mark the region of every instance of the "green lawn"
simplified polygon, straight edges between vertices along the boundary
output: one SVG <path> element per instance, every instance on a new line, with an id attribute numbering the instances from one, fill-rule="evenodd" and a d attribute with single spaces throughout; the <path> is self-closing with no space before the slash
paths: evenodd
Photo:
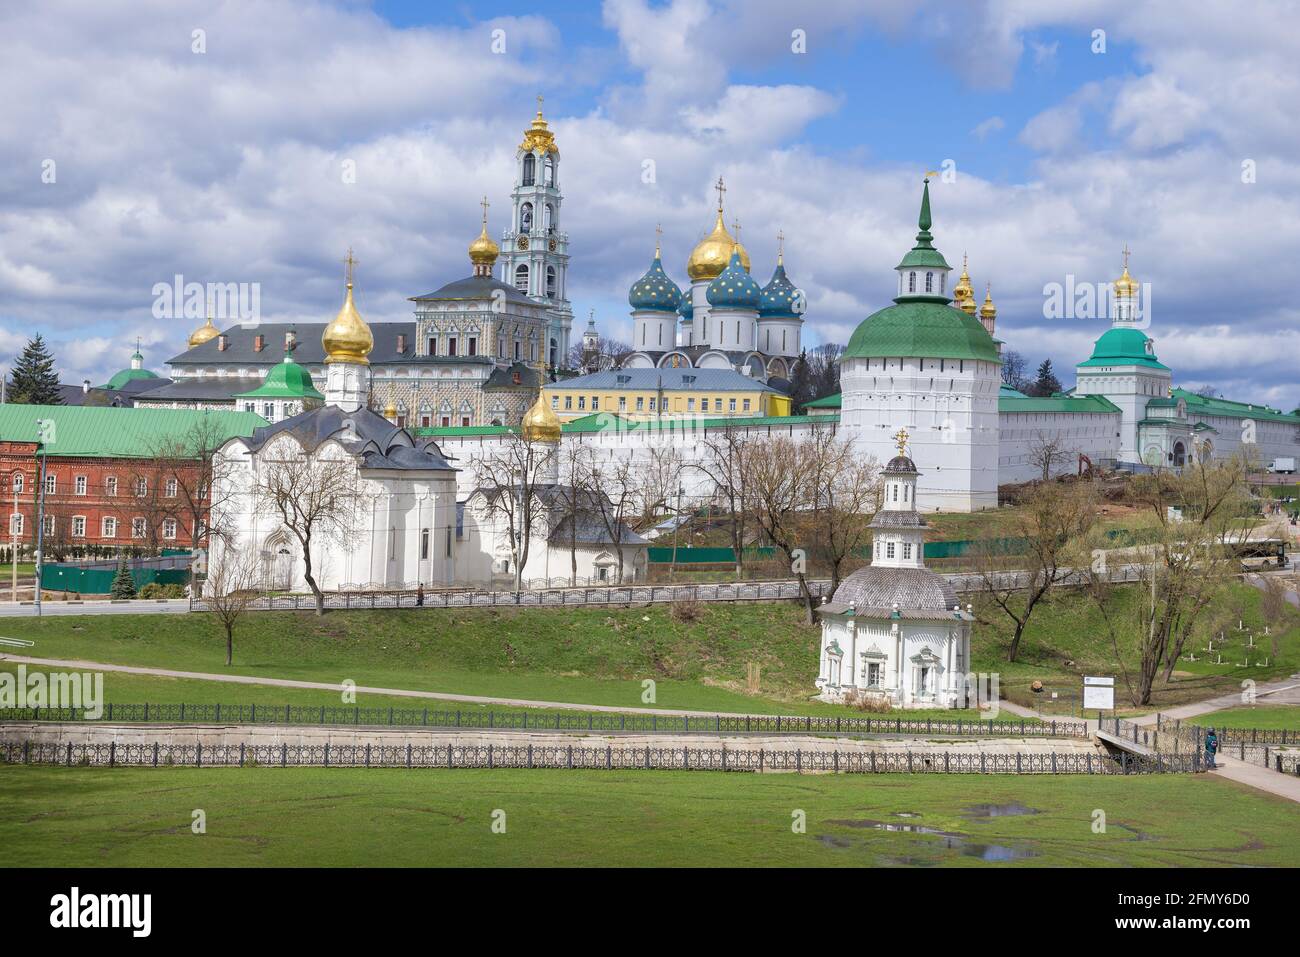
<path id="1" fill-rule="evenodd" d="M 1300 864 L 1300 806 L 1207 776 L 1094 777 L 769 775 L 665 772 L 305 769 L 75 769 L 17 767 L 0 772 L 0 866 L 536 866 L 980 865 L 1192 867 L 1205 866 L 1295 866 Z M 1014 803 L 1038 812 L 982 817 L 976 805 Z M 921 825 L 953 836 L 883 830 L 874 824 Z M 206 835 L 190 832 L 195 808 L 206 813 Z M 806 834 L 791 831 L 794 812 L 806 813 Z M 490 829 L 496 810 L 505 811 L 505 834 Z M 1106 833 L 1093 833 L 1094 812 L 1106 813 Z"/>
<path id="2" fill-rule="evenodd" d="M 1279 730 L 1283 729 L 1300 731 L 1300 706 L 1288 705 L 1276 705 L 1272 706 L 1246 706 L 1232 708 L 1199 716 L 1189 721 L 1204 727 L 1251 728 Z"/>

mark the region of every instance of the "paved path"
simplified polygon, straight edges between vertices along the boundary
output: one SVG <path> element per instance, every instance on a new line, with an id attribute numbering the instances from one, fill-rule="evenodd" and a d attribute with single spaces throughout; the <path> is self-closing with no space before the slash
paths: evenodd
<path id="1" fill-rule="evenodd" d="M 188 600 L 173 600 L 160 601 L 136 600 L 125 602 L 115 602 L 107 600 L 76 602 L 44 601 L 41 607 L 41 616 L 148 614 L 185 614 L 191 611 Z M 0 617 L 37 617 L 35 603 L 3 601 L 0 605 Z"/>
<path id="2" fill-rule="evenodd" d="M 1282 773 L 1220 754 L 1216 758 L 1216 768 L 1209 773 L 1300 803 L 1300 777 Z"/>
<path id="3" fill-rule="evenodd" d="M 1185 720 L 1227 708 L 1239 707 L 1243 704 L 1241 692 L 1237 691 L 1199 702 L 1175 707 L 1159 712 L 1160 717 Z M 1295 676 L 1257 685 L 1256 690 L 1257 704 L 1300 704 L 1300 679 Z M 1147 726 L 1156 724 L 1157 715 L 1153 713 L 1128 720 L 1138 725 Z"/>

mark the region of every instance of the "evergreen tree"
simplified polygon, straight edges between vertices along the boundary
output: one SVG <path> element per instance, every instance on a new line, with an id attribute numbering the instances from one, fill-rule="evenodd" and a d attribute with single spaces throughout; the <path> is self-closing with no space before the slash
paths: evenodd
<path id="1" fill-rule="evenodd" d="M 804 403 L 811 401 L 814 397 L 813 391 L 812 372 L 809 365 L 806 349 L 795 362 L 791 371 L 790 384 L 790 394 L 793 410 L 798 411 Z"/>
<path id="2" fill-rule="evenodd" d="M 58 388 L 59 382 L 54 369 L 54 358 L 39 332 L 34 338 L 30 339 L 16 360 L 12 372 L 8 401 L 16 403 L 51 405 L 63 404 Z"/>
<path id="3" fill-rule="evenodd" d="M 134 599 L 136 595 L 136 590 L 132 576 L 127 564 L 124 554 L 120 559 L 117 571 L 110 587 L 110 597 L 114 599 Z"/>
<path id="4" fill-rule="evenodd" d="M 1044 360 L 1039 366 L 1035 382 L 1033 386 L 1032 395 L 1039 397 L 1049 397 L 1054 394 L 1061 391 L 1061 384 L 1053 372 L 1051 358 Z"/>

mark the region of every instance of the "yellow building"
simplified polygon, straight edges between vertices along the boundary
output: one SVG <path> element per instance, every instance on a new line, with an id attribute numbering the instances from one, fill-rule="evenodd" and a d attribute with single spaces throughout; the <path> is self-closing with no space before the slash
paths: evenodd
<path id="1" fill-rule="evenodd" d="M 683 417 L 744 418 L 787 416 L 791 414 L 791 401 L 789 397 L 756 380 L 730 369 L 660 368 L 654 369 L 620 369 L 594 373 L 548 384 L 542 392 L 560 420 L 572 420 L 594 414 L 608 413 L 635 420 Z"/>

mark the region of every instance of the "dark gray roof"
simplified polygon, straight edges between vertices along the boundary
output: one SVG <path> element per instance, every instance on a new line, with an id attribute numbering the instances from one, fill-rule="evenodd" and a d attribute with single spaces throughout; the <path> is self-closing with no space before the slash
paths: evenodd
<path id="1" fill-rule="evenodd" d="M 366 409 L 348 413 L 332 405 L 302 413 L 256 430 L 250 438 L 243 440 L 250 450 L 257 451 L 273 437 L 286 432 L 294 434 L 309 452 L 331 437 L 340 442 L 347 451 L 359 457 L 363 468 L 379 469 L 455 471 L 432 439 L 416 439 L 407 430 L 397 427 L 373 411 Z"/>
<path id="2" fill-rule="evenodd" d="M 707 391 L 730 390 L 767 390 L 768 386 L 760 380 L 729 369 L 666 367 L 653 369 L 639 368 L 612 369 L 580 376 L 553 384 L 557 388 L 578 388 L 609 389 L 624 388 L 645 390 L 659 388 L 675 390 L 700 390 Z"/>
<path id="3" fill-rule="evenodd" d="M 490 276 L 469 276 L 446 284 L 433 292 L 419 296 L 410 297 L 411 301 L 487 299 L 492 297 L 494 290 L 499 290 L 503 292 L 507 301 L 520 304 L 537 305 L 545 305 L 532 299 L 515 287 Z"/>
<path id="4" fill-rule="evenodd" d="M 293 353 L 295 361 L 305 365 L 323 363 L 325 356 L 321 339 L 326 323 L 263 323 L 244 325 L 236 323 L 223 329 L 221 333 L 227 339 L 227 348 L 222 352 L 218 336 L 170 359 L 167 363 L 215 364 L 272 365 L 283 361 L 285 334 L 293 330 L 297 344 Z M 393 362 L 414 357 L 416 322 L 369 323 L 375 344 L 369 359 L 373 362 Z M 396 349 L 399 334 L 405 334 L 405 351 L 400 353 Z M 264 346 L 260 352 L 255 349 L 257 335 L 263 336 Z"/>
<path id="5" fill-rule="evenodd" d="M 842 581 L 832 598 L 832 603 L 836 606 L 854 604 L 857 614 L 868 614 L 872 611 L 891 612 L 895 602 L 906 617 L 922 617 L 946 613 L 950 615 L 957 602 L 956 591 L 947 579 L 925 568 L 898 568 L 871 565 L 857 570 Z"/>
<path id="6" fill-rule="evenodd" d="M 897 528 L 924 528 L 927 524 L 920 514 L 912 510 L 902 511 L 893 511 L 881 509 L 874 517 L 868 527 L 874 529 Z"/>
<path id="7" fill-rule="evenodd" d="M 141 393 L 135 398 L 150 401 L 183 401 L 187 400 L 210 401 L 233 400 L 233 396 L 257 388 L 264 383 L 260 376 L 189 376 L 171 380 L 162 380 L 165 384 Z"/>
<path id="8" fill-rule="evenodd" d="M 582 545 L 609 545 L 613 544 L 604 522 L 596 515 L 578 513 L 577 520 L 576 543 Z M 554 527 L 548 538 L 549 543 L 556 546 L 567 545 L 570 541 L 570 517 L 566 515 Z M 618 529 L 621 534 L 620 545 L 642 545 L 648 543 L 644 538 L 620 522 Z"/>
<path id="9" fill-rule="evenodd" d="M 884 472 L 888 473 L 909 474 L 919 474 L 914 463 L 908 456 L 900 454 L 891 459 L 884 468 Z"/>
<path id="10" fill-rule="evenodd" d="M 543 384 L 543 376 L 537 369 L 522 362 L 515 362 L 506 369 L 497 368 L 489 375 L 482 388 L 486 391 L 504 389 L 535 390 Z M 520 378 L 520 383 L 514 383 L 514 375 L 518 371 Z"/>

